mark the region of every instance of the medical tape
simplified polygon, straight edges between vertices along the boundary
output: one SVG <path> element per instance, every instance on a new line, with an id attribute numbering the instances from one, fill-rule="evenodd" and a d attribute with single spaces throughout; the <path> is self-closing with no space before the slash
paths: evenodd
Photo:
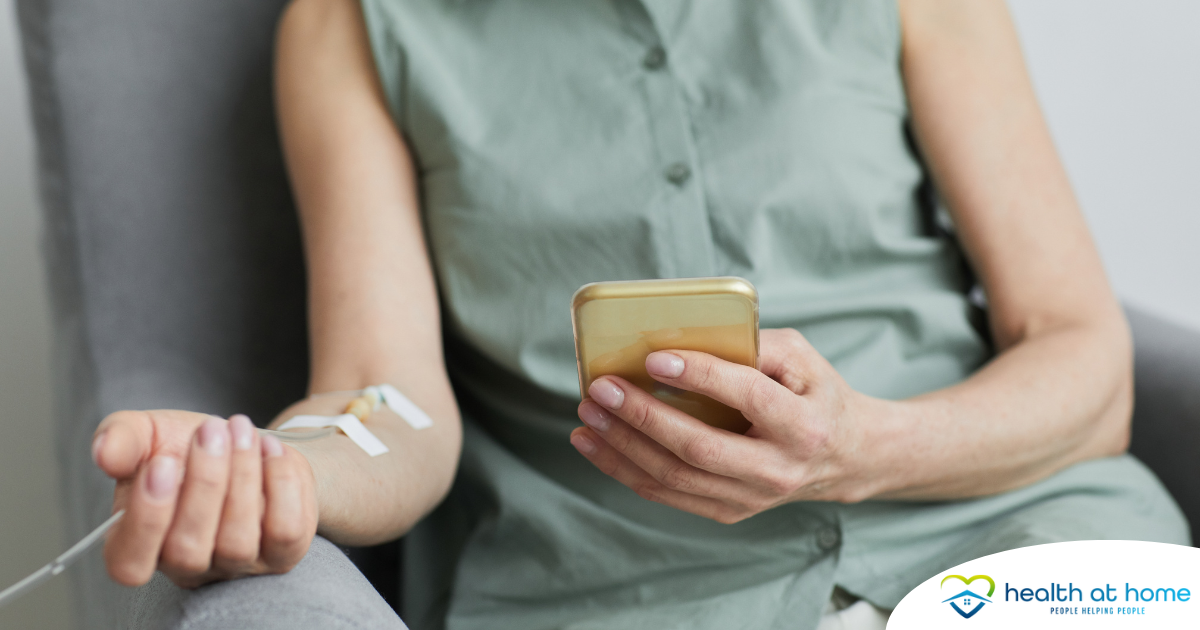
<path id="1" fill-rule="evenodd" d="M 402 418 L 414 429 L 420 430 L 432 426 L 433 422 L 429 416 L 409 399 L 394 387 L 388 384 L 382 384 L 365 390 L 376 389 L 382 396 L 385 405 Z"/>
<path id="2" fill-rule="evenodd" d="M 350 439 L 370 456 L 374 457 L 389 452 L 388 447 L 364 426 L 358 418 L 351 414 L 342 414 L 338 416 L 299 415 L 290 419 L 278 427 L 279 431 L 298 428 L 314 428 L 335 427 L 340 430 Z"/>

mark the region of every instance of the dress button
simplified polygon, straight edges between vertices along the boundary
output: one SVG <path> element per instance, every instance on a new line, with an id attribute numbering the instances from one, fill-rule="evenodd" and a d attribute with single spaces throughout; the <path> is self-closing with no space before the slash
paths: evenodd
<path id="1" fill-rule="evenodd" d="M 837 529 L 830 527 L 823 527 L 817 533 L 817 543 L 820 548 L 827 551 L 834 549 L 840 544 L 840 535 Z"/>
<path id="2" fill-rule="evenodd" d="M 679 162 L 671 165 L 665 170 L 664 175 L 669 182 L 677 186 L 681 186 L 688 181 L 691 175 L 691 170 L 685 163 Z"/>
<path id="3" fill-rule="evenodd" d="M 648 70 L 657 70 L 662 68 L 666 62 L 666 51 L 660 46 L 654 46 L 648 50 L 643 59 L 643 66 Z"/>

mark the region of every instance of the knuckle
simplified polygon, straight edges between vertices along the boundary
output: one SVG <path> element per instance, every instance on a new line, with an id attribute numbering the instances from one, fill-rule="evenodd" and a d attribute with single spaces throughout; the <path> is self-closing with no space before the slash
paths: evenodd
<path id="1" fill-rule="evenodd" d="M 741 510 L 733 509 L 728 509 L 718 512 L 713 519 L 722 524 L 728 525 L 732 525 L 748 518 L 749 514 Z"/>
<path id="2" fill-rule="evenodd" d="M 614 449 L 623 453 L 627 453 L 630 449 L 635 438 L 633 432 L 627 429 L 622 430 L 611 430 L 604 436 L 604 440 L 608 442 Z"/>
<path id="3" fill-rule="evenodd" d="M 863 489 L 842 489 L 835 494 L 834 499 L 836 502 L 844 504 L 854 504 L 863 502 L 870 498 L 871 494 Z"/>
<path id="4" fill-rule="evenodd" d="M 762 484 L 772 496 L 789 496 L 801 487 L 801 482 L 797 479 L 795 475 L 781 471 L 772 471 L 763 475 Z"/>
<path id="5" fill-rule="evenodd" d="M 754 499 L 748 500 L 744 506 L 746 513 L 751 514 L 756 514 L 764 512 L 774 507 L 774 502 L 765 498 L 758 498 Z"/>
<path id="6" fill-rule="evenodd" d="M 686 492 L 695 486 L 695 477 L 690 468 L 682 464 L 677 463 L 668 465 L 662 473 L 660 481 L 662 485 L 669 489 Z"/>
<path id="7" fill-rule="evenodd" d="M 192 469 L 188 474 L 190 484 L 197 490 L 207 494 L 216 494 L 224 491 L 228 483 L 224 470 L 213 467 L 198 467 Z"/>
<path id="8" fill-rule="evenodd" d="M 193 536 L 187 535 L 172 536 L 162 548 L 161 564 L 176 573 L 185 574 L 192 574 L 206 572 L 211 565 L 211 553 L 210 549 Z"/>
<path id="9" fill-rule="evenodd" d="M 302 478 L 298 472 L 293 466 L 282 465 L 269 472 L 271 480 L 275 483 L 290 485 L 299 484 Z"/>
<path id="10" fill-rule="evenodd" d="M 238 566 L 243 566 L 251 564 L 258 558 L 258 539 L 251 540 L 247 535 L 236 535 L 222 536 L 219 540 L 215 552 L 215 556 L 220 559 L 222 564 Z"/>
<path id="11" fill-rule="evenodd" d="M 651 405 L 648 400 L 644 400 L 640 395 L 629 400 L 629 408 L 627 412 L 627 421 L 633 426 L 643 430 L 653 427 L 655 420 L 655 415 L 651 409 Z"/>
<path id="12" fill-rule="evenodd" d="M 633 484 L 632 488 L 637 495 L 644 499 L 655 502 L 662 503 L 662 496 L 659 490 L 659 485 L 648 482 Z"/>
<path id="13" fill-rule="evenodd" d="M 305 527 L 301 522 L 297 521 L 274 522 L 269 528 L 266 537 L 268 543 L 275 546 L 285 547 L 290 547 L 303 543 L 305 536 Z"/>
<path id="14" fill-rule="evenodd" d="M 205 572 L 211 567 L 211 558 L 205 557 L 203 558 L 195 556 L 164 556 L 160 562 L 162 569 L 167 573 L 177 576 L 197 575 Z"/>
<path id="15" fill-rule="evenodd" d="M 273 574 L 283 574 L 289 572 L 297 566 L 303 557 L 303 554 L 299 554 L 294 557 L 289 557 L 277 561 L 269 567 L 269 572 Z"/>
<path id="16" fill-rule="evenodd" d="M 112 580 L 124 586 L 131 587 L 139 586 L 146 583 L 149 579 L 152 572 L 143 567 L 139 563 L 128 561 L 114 561 L 107 564 L 107 571 Z"/>
<path id="17" fill-rule="evenodd" d="M 802 442 L 805 455 L 809 457 L 826 451 L 831 444 L 832 438 L 830 427 L 821 422 L 811 422 L 805 428 Z"/>
<path id="18" fill-rule="evenodd" d="M 691 374 L 691 383 L 698 389 L 704 391 L 711 391 L 717 384 L 718 376 L 715 364 L 709 360 L 693 361 L 694 365 L 689 365 L 689 371 Z"/>
<path id="19" fill-rule="evenodd" d="M 611 451 L 601 450 L 593 460 L 595 466 L 603 473 L 611 477 L 616 477 L 620 470 L 620 463 L 619 458 L 615 456 Z"/>
<path id="20" fill-rule="evenodd" d="M 597 459 L 596 464 L 600 471 L 611 477 L 615 476 L 619 471 L 619 466 L 615 458 L 605 457 Z"/>
<path id="21" fill-rule="evenodd" d="M 704 469 L 710 469 L 719 465 L 724 457 L 723 452 L 724 448 L 721 441 L 711 436 L 703 435 L 694 438 L 687 443 L 684 448 L 685 460 L 697 467 Z"/>
<path id="22" fill-rule="evenodd" d="M 774 416 L 781 402 L 780 396 L 781 390 L 772 382 L 767 382 L 760 379 L 751 384 L 747 392 L 746 410 L 749 414 L 761 417 Z"/>

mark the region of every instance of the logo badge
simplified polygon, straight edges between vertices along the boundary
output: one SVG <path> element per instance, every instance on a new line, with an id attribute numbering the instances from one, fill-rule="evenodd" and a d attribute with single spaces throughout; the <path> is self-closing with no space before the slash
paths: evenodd
<path id="1" fill-rule="evenodd" d="M 959 575 L 947 575 L 941 582 L 941 589 L 945 590 L 947 582 L 953 580 L 957 581 L 951 583 L 951 588 L 955 590 L 959 588 L 956 582 L 961 582 L 963 590 L 957 594 L 945 599 L 942 603 L 948 603 L 961 616 L 968 619 L 972 617 L 988 603 L 992 603 L 988 598 L 995 592 L 995 581 L 988 575 L 976 575 L 969 578 Z M 971 590 L 971 584 L 980 580 L 986 581 L 989 586 L 986 597 Z"/>

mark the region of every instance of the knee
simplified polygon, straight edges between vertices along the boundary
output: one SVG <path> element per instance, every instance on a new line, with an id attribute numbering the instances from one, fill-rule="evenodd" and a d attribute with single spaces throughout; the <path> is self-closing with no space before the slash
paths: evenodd
<path id="1" fill-rule="evenodd" d="M 401 620 L 341 550 L 321 537 L 317 537 L 303 560 L 290 572 L 278 575 L 259 576 L 212 584 L 193 590 L 181 590 L 160 574 L 134 596 L 133 628 L 170 628 L 174 630 L 202 630 L 231 627 L 270 630 L 301 630 L 309 628 L 355 629 L 376 628 L 405 629 Z"/>

